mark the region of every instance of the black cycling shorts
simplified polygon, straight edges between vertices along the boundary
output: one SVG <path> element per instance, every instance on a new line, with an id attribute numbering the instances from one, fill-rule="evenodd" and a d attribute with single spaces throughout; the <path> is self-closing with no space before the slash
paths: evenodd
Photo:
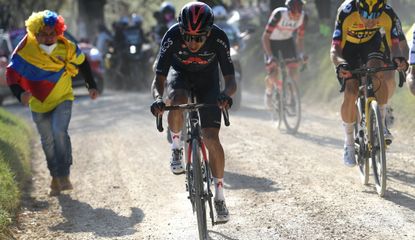
<path id="1" fill-rule="evenodd" d="M 296 46 L 293 38 L 289 38 L 291 39 L 283 40 L 272 40 L 270 41 L 271 47 L 272 52 L 275 57 L 279 58 L 279 51 L 281 51 L 283 58 L 284 59 L 289 62 L 292 61 L 296 61 L 297 57 L 297 55 Z"/>
<path id="2" fill-rule="evenodd" d="M 216 71 L 210 72 L 180 72 L 176 71 L 172 68 L 170 68 L 167 78 L 168 86 L 168 97 L 172 99 L 175 94 L 175 90 L 185 90 L 188 94 L 192 87 L 198 103 L 217 104 L 217 98 L 220 92 L 219 81 L 219 73 L 216 67 Z M 201 128 L 220 128 L 221 124 L 221 112 L 219 107 L 208 107 L 199 109 L 199 113 L 201 124 Z"/>
<path id="3" fill-rule="evenodd" d="M 384 61 L 386 60 L 385 51 L 385 47 L 380 33 L 378 31 L 372 38 L 372 39 L 367 42 L 361 44 L 357 44 L 346 42 L 342 52 L 343 57 L 347 62 L 352 69 L 359 68 L 362 64 L 366 64 L 370 59 L 378 59 Z"/>

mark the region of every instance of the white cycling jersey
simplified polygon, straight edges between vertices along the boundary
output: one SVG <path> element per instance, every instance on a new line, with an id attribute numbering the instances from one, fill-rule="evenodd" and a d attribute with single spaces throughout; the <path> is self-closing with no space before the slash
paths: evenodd
<path id="1" fill-rule="evenodd" d="M 293 33 L 298 30 L 298 34 L 303 36 L 304 34 L 305 18 L 305 14 L 303 10 L 301 16 L 298 20 L 294 20 L 289 17 L 289 10 L 285 7 L 280 8 L 276 8 L 272 13 L 269 19 L 268 23 L 266 27 L 266 32 L 270 34 L 270 40 L 285 40 L 289 39 L 293 37 Z"/>

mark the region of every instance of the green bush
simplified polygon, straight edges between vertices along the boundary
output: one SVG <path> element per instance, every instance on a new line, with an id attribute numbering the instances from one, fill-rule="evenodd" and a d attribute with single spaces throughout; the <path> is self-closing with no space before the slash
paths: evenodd
<path id="1" fill-rule="evenodd" d="M 25 185 L 29 179 L 30 175 L 30 141 L 32 133 L 30 129 L 26 123 L 11 114 L 0 108 L 0 238 L 5 232 L 7 226 L 11 223 L 20 203 L 21 190 Z"/>

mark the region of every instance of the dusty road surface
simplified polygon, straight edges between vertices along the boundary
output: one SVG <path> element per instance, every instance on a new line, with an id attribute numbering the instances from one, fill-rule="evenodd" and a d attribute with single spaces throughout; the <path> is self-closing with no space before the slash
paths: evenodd
<path id="1" fill-rule="evenodd" d="M 278 130 L 263 107 L 261 95 L 245 94 L 245 101 L 239 112 L 231 112 L 231 127 L 222 127 L 221 138 L 226 153 L 225 194 L 231 215 L 231 221 L 224 225 L 208 226 L 210 239 L 385 239 L 415 239 L 415 163 L 414 132 L 405 133 L 393 131 L 396 140 L 388 150 L 388 186 L 385 198 L 378 197 L 374 189 L 372 177 L 369 186 L 361 186 L 357 170 L 346 168 L 341 162 L 343 135 L 339 117 L 336 112 L 304 107 L 303 120 L 298 134 L 293 136 Z M 15 230 L 17 239 L 37 240 L 41 239 L 74 240 L 113 239 L 197 239 L 197 226 L 185 190 L 184 175 L 176 176 L 170 173 L 169 164 L 170 151 L 164 134 L 156 130 L 154 118 L 149 113 L 150 95 L 134 93 L 108 92 L 98 100 L 92 103 L 86 96 L 78 97 L 74 105 L 73 116 L 70 128 L 74 161 L 71 176 L 75 189 L 58 197 L 47 196 L 50 181 L 40 143 L 36 138 L 33 162 L 33 182 L 30 197 L 26 199 Z M 11 105 L 8 109 L 29 119 L 29 113 L 21 107 Z"/>

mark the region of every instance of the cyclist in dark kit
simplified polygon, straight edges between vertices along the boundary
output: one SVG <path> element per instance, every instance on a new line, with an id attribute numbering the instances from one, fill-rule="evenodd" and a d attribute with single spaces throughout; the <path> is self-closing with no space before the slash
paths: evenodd
<path id="1" fill-rule="evenodd" d="M 152 113 L 156 116 L 162 114 L 165 106 L 163 95 L 166 80 L 168 97 L 172 105 L 188 103 L 188 90 L 192 88 L 199 103 L 217 104 L 218 107 L 203 108 L 199 110 L 200 115 L 203 141 L 208 150 L 210 167 L 211 166 L 215 189 L 215 206 L 218 222 L 227 222 L 229 218 L 229 213 L 225 203 L 225 199 L 223 191 L 223 182 L 225 161 L 223 149 L 219 139 L 219 131 L 221 123 L 221 109 L 231 108 L 232 102 L 231 96 L 236 90 L 236 84 L 233 63 L 230 56 L 230 44 L 225 32 L 213 24 L 214 18 L 212 10 L 208 5 L 200 2 L 190 2 L 182 8 L 178 18 L 179 22 L 168 30 L 164 36 L 161 44 L 156 67 L 156 73 L 152 89 L 155 100 L 151 106 Z M 172 155 L 170 163 L 172 172 L 176 174 L 184 173 L 182 158 L 183 144 L 181 137 L 181 131 L 184 121 L 183 112 L 178 110 L 168 112 L 168 123 L 172 139 Z M 225 81 L 225 89 L 220 93 L 219 70 L 218 62 Z"/>

